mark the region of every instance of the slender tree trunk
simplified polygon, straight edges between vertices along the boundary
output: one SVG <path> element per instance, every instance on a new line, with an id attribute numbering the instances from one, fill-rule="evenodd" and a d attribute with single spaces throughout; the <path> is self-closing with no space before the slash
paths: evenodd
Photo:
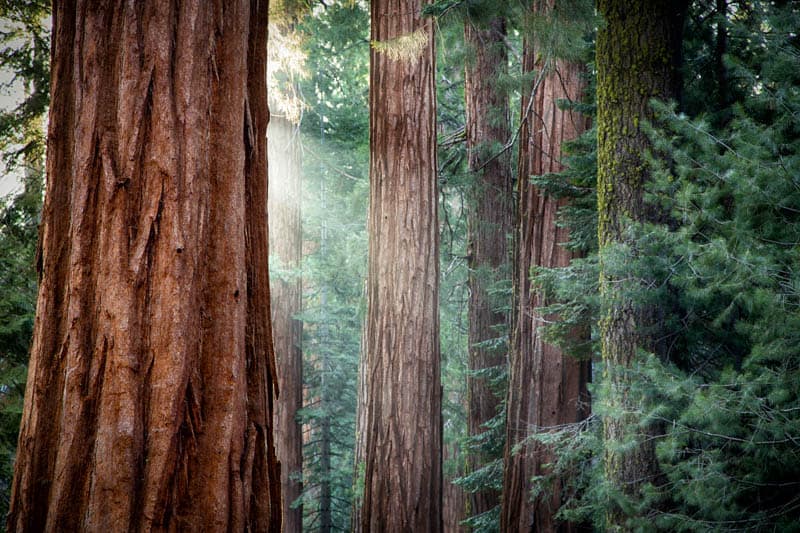
<path id="1" fill-rule="evenodd" d="M 354 533 L 362 533 L 361 519 L 364 488 L 365 467 L 366 463 L 367 419 L 368 406 L 367 401 L 368 390 L 367 375 L 366 337 L 367 331 L 365 321 L 362 327 L 362 332 L 360 352 L 357 399 L 355 447 L 354 451 L 353 496 L 351 519 L 351 528 Z M 361 296 L 364 297 L 364 291 Z"/>
<path id="2" fill-rule="evenodd" d="M 272 327 L 278 372 L 280 394 L 275 405 L 275 436 L 277 457 L 281 465 L 281 483 L 283 498 L 283 532 L 293 533 L 302 531 L 302 506 L 292 509 L 291 504 L 300 497 L 302 490 L 302 429 L 297 417 L 303 401 L 302 356 L 302 322 L 293 317 L 302 310 L 302 281 L 299 273 L 302 257 L 301 199 L 301 163 L 297 127 L 285 118 L 272 116 L 269 127 L 269 200 L 268 204 L 271 251 L 273 261 L 283 274 L 271 276 L 271 295 Z"/>
<path id="3" fill-rule="evenodd" d="M 326 416 L 321 420 L 320 437 L 320 468 L 322 472 L 322 479 L 320 485 L 320 501 L 319 505 L 320 521 L 320 533 L 330 533 L 332 529 L 332 522 L 331 507 L 332 503 L 331 482 L 331 438 L 330 419 Z"/>
<path id="4" fill-rule="evenodd" d="M 231 1 L 219 10 L 210 2 L 54 2 L 52 79 L 47 161 L 47 187 L 39 254 L 40 292 L 8 525 L 10 531 L 280 530 L 280 484 L 272 437 L 272 394 L 276 377 L 270 332 L 266 209 L 266 76 L 267 2 Z"/>
<path id="5" fill-rule="evenodd" d="M 467 148 L 469 155 L 469 168 L 474 174 L 475 182 L 470 193 L 468 214 L 469 306 L 469 368 L 472 373 L 506 365 L 506 344 L 492 342 L 508 330 L 508 314 L 498 308 L 503 304 L 490 296 L 491 286 L 507 275 L 508 256 L 507 237 L 512 231 L 511 162 L 507 152 L 495 157 L 496 146 L 506 143 L 510 137 L 508 99 L 496 81 L 507 72 L 507 55 L 505 47 L 505 20 L 497 18 L 491 21 L 486 29 L 477 28 L 469 20 L 465 24 L 465 41 L 474 51 L 474 63 L 466 65 L 465 80 Z M 484 424 L 499 413 L 501 400 L 491 388 L 486 376 L 473 375 L 468 376 L 468 435 L 473 436 L 486 432 Z M 476 515 L 494 508 L 499 502 L 499 493 L 491 489 L 469 495 L 469 514 Z M 491 459 L 476 452 L 469 456 L 469 470 L 475 471 Z"/>
<path id="6" fill-rule="evenodd" d="M 550 59 L 546 61 L 543 54 L 526 41 L 523 56 L 523 72 L 530 73 L 545 70 L 530 103 L 530 93 L 523 98 L 522 107 L 525 121 L 522 125 L 518 180 L 519 202 L 514 269 L 514 327 L 511 350 L 511 362 L 507 408 L 507 435 L 504 476 L 504 495 L 500 524 L 504 531 L 574 531 L 575 525 L 556 521 L 554 517 L 562 503 L 562 480 L 555 480 L 551 490 L 531 499 L 531 478 L 549 473 L 544 465 L 553 462 L 553 452 L 530 438 L 535 434 L 582 420 L 588 413 L 587 383 L 591 364 L 563 353 L 560 348 L 544 342 L 540 328 L 559 317 L 542 315 L 539 308 L 552 302 L 543 292 L 532 285 L 530 275 L 532 266 L 567 267 L 575 255 L 561 245 L 569 240 L 569 229 L 557 225 L 558 212 L 569 200 L 553 198 L 530 183 L 530 176 L 563 171 L 561 144 L 576 138 L 588 127 L 588 120 L 580 113 L 558 108 L 558 100 L 580 101 L 585 86 L 582 66 L 571 62 Z"/>
<path id="7" fill-rule="evenodd" d="M 728 0 L 715 0 L 716 12 L 717 19 L 716 24 L 715 61 L 715 71 L 718 87 L 718 105 L 720 110 L 724 110 L 729 104 L 729 95 L 727 69 L 724 61 L 724 57 L 727 52 L 727 22 Z"/>
<path id="8" fill-rule="evenodd" d="M 443 446 L 443 461 L 445 465 L 450 461 L 455 461 L 458 467 L 448 473 L 445 467 L 443 489 L 443 533 L 466 533 L 468 528 L 459 524 L 465 519 L 464 512 L 467 507 L 467 495 L 463 489 L 459 486 L 455 485 L 452 481 L 464 475 L 463 460 L 460 453 L 458 441 Z"/>
<path id="9" fill-rule="evenodd" d="M 603 308 L 599 326 L 604 366 L 605 408 L 609 414 L 604 417 L 605 459 L 606 476 L 613 488 L 626 497 L 637 500 L 644 484 L 659 482 L 659 471 L 655 455 L 655 441 L 647 435 L 657 432 L 656 428 L 642 429 L 637 426 L 638 418 L 634 413 L 641 408 L 642 399 L 631 390 L 628 370 L 634 365 L 639 348 L 658 353 L 655 310 L 638 307 L 626 293 L 635 288 L 612 272 L 604 254 L 623 244 L 634 258 L 637 254 L 636 243 L 626 236 L 627 225 L 654 218 L 656 214 L 644 204 L 643 191 L 650 174 L 643 156 L 652 147 L 641 125 L 654 117 L 649 103 L 652 98 L 667 99 L 679 97 L 680 78 L 677 71 L 686 3 L 663 0 L 615 1 L 603 0 L 597 4 L 605 20 L 597 40 L 598 104 L 598 232 L 600 250 L 600 286 Z M 628 530 L 623 510 L 612 502 L 607 513 L 609 531 Z M 637 443 L 633 446 L 619 447 L 633 440 Z"/>
<path id="10" fill-rule="evenodd" d="M 422 0 L 376 0 L 371 3 L 372 41 L 395 47 L 391 50 L 371 52 L 370 93 L 370 188 L 367 334 L 365 350 L 367 357 L 367 436 L 362 526 L 365 531 L 417 531 L 436 532 L 442 530 L 441 395 L 438 302 L 438 242 L 433 19 L 421 17 Z"/>

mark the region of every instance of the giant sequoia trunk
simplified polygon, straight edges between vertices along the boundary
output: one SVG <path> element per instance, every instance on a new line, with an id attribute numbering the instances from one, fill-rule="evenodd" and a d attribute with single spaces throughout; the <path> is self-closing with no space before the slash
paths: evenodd
<path id="1" fill-rule="evenodd" d="M 545 465 L 554 461 L 553 453 L 531 437 L 536 433 L 545 432 L 585 418 L 588 406 L 587 389 L 589 362 L 576 359 L 543 340 L 541 328 L 559 317 L 543 315 L 539 308 L 552 302 L 530 280 L 531 267 L 561 267 L 569 265 L 574 254 L 562 246 L 569 238 L 569 229 L 556 224 L 559 210 L 568 200 L 553 198 L 530 183 L 530 176 L 563 171 L 561 146 L 563 142 L 577 138 L 587 127 L 587 119 L 578 112 L 559 109 L 558 100 L 580 100 L 584 87 L 581 65 L 559 60 L 544 72 L 534 94 L 523 99 L 522 106 L 525 120 L 520 134 L 519 177 L 518 181 L 519 201 L 513 283 L 515 299 L 507 411 L 507 429 L 504 476 L 504 496 L 501 514 L 501 526 L 504 531 L 572 531 L 573 524 L 557 522 L 554 517 L 562 503 L 562 483 L 557 479 L 550 490 L 531 500 L 531 478 L 548 474 Z M 523 59 L 524 72 L 538 72 L 547 67 L 542 55 L 526 42 Z"/>
<path id="2" fill-rule="evenodd" d="M 630 297 L 632 277 L 614 274 L 605 254 L 610 250 L 624 244 L 633 258 L 637 255 L 637 246 L 625 232 L 629 224 L 648 220 L 656 215 L 644 203 L 644 186 L 650 176 L 644 154 L 652 147 L 641 125 L 654 117 L 649 103 L 652 98 L 667 99 L 678 97 L 679 84 L 678 67 L 686 3 L 663 0 L 615 1 L 604 0 L 597 3 L 605 21 L 597 39 L 598 161 L 598 233 L 600 249 L 600 287 L 603 306 L 599 327 L 605 372 L 603 377 L 607 415 L 604 421 L 606 475 L 614 489 L 635 500 L 646 483 L 658 483 L 659 474 L 655 456 L 655 439 L 647 437 L 657 428 L 643 429 L 637 426 L 638 418 L 634 413 L 640 410 L 642 399 L 631 390 L 628 370 L 633 366 L 640 348 L 659 353 L 657 311 L 636 306 Z M 608 511 L 609 529 L 626 529 L 624 513 L 619 506 L 611 505 Z"/>
<path id="3" fill-rule="evenodd" d="M 365 485 L 361 519 L 364 531 L 441 531 L 442 464 L 440 359 L 438 307 L 438 239 L 433 20 L 421 17 L 422 0 L 376 0 L 371 3 L 372 39 L 385 52 L 372 49 L 370 75 L 370 207 L 369 218 L 368 305 L 365 343 L 367 407 Z"/>
<path id="4" fill-rule="evenodd" d="M 41 284 L 8 525 L 11 531 L 201 531 L 280 530 L 280 485 L 272 438 L 272 399 L 275 376 L 269 318 L 266 206 L 266 74 L 267 2 L 230 1 L 223 7 L 206 1 L 89 2 L 77 1 L 54 2 L 52 84 L 47 159 L 47 186 L 38 263 Z"/>
<path id="5" fill-rule="evenodd" d="M 280 392 L 275 408 L 275 445 L 277 457 L 281 465 L 281 483 L 283 499 L 283 532 L 292 533 L 302 531 L 302 506 L 293 509 L 291 504 L 300 497 L 302 490 L 302 429 L 297 417 L 303 403 L 302 358 L 302 322 L 293 317 L 301 311 L 302 281 L 299 274 L 302 258 L 301 201 L 301 163 L 297 128 L 287 118 L 272 116 L 269 127 L 269 194 L 268 211 L 272 262 L 278 265 L 279 276 L 271 275 L 271 298 L 272 326 Z"/>
<path id="6" fill-rule="evenodd" d="M 475 372 L 506 365 L 506 345 L 495 341 L 508 329 L 508 315 L 501 309 L 502 303 L 490 297 L 492 285 L 503 278 L 508 260 L 507 238 L 512 226 L 511 173 L 510 157 L 506 151 L 498 156 L 492 153 L 496 146 L 507 142 L 510 136 L 508 99 L 496 81 L 506 73 L 505 24 L 504 19 L 493 19 L 486 28 L 478 28 L 468 21 L 465 25 L 465 41 L 475 50 L 474 62 L 468 65 L 465 74 L 466 123 L 469 169 L 476 174 L 470 193 L 468 214 L 469 306 L 469 370 Z M 484 424 L 499 413 L 500 399 L 489 385 L 489 379 L 485 373 L 468 377 L 468 434 L 472 436 L 486 432 Z M 487 490 L 469 495 L 469 514 L 477 515 L 493 508 L 499 503 L 499 492 Z M 474 451 L 469 458 L 470 472 L 479 469 L 489 459 Z"/>

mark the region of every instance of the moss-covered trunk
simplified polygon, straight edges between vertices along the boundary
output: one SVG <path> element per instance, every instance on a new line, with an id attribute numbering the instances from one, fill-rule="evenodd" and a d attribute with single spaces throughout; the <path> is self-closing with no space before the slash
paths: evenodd
<path id="1" fill-rule="evenodd" d="M 636 305 L 630 294 L 644 288 L 624 266 L 637 256 L 637 244 L 626 230 L 633 224 L 651 219 L 657 214 L 644 203 L 644 187 L 650 176 L 645 156 L 651 145 L 642 127 L 644 122 L 653 120 L 650 99 L 666 100 L 679 97 L 680 81 L 678 70 L 686 3 L 663 0 L 638 1 L 604 0 L 597 4 L 605 22 L 597 39 L 598 169 L 598 232 L 601 262 L 600 287 L 603 307 L 599 326 L 604 367 L 604 404 L 605 469 L 612 488 L 607 514 L 609 529 L 628 530 L 620 501 L 640 500 L 642 486 L 659 483 L 659 471 L 655 456 L 655 440 L 650 438 L 657 428 L 637 426 L 642 417 L 633 414 L 642 408 L 642 400 L 631 388 L 630 370 L 636 365 L 639 349 L 658 352 L 657 310 Z M 618 256 L 619 250 L 630 256 L 624 259 Z M 634 440 L 634 445 L 621 447 Z"/>
<path id="2" fill-rule="evenodd" d="M 96 2 L 79 0 L 54 3 L 51 104 L 47 156 L 47 186 L 40 244 L 38 307 L 8 524 L 10 531 L 233 531 L 280 530 L 280 484 L 272 437 L 273 387 L 276 379 L 270 330 L 267 264 L 266 72 L 267 2 L 232 1 L 223 8 L 207 1 Z"/>

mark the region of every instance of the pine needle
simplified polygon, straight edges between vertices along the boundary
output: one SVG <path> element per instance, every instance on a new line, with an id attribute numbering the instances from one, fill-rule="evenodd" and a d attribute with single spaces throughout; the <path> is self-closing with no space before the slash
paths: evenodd
<path id="1" fill-rule="evenodd" d="M 376 52 L 384 54 L 391 60 L 396 61 L 408 62 L 419 58 L 429 41 L 429 35 L 425 28 L 421 28 L 411 33 L 385 41 L 372 41 L 371 45 Z"/>

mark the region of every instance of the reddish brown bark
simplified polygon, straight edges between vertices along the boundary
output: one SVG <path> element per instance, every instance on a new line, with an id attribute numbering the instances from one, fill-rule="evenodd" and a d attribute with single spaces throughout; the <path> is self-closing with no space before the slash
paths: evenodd
<path id="1" fill-rule="evenodd" d="M 436 532 L 442 530 L 441 403 L 438 301 L 438 240 L 433 19 L 421 17 L 422 0 L 375 0 L 371 4 L 373 42 L 385 42 L 415 33 L 420 48 L 400 59 L 372 49 L 370 76 L 370 188 L 368 286 L 368 303 L 365 346 L 367 361 L 367 429 L 364 495 L 361 520 L 364 531 L 417 531 Z"/>
<path id="2" fill-rule="evenodd" d="M 510 136 L 508 99 L 496 81 L 506 73 L 505 24 L 504 19 L 494 19 L 484 28 L 475 27 L 469 20 L 465 25 L 465 39 L 470 50 L 474 50 L 474 62 L 468 63 L 465 74 L 466 127 L 469 168 L 474 174 L 467 212 L 469 277 L 469 369 L 474 372 L 506 365 L 506 344 L 493 342 L 508 329 L 508 315 L 501 310 L 503 302 L 489 296 L 492 285 L 507 276 L 508 254 L 507 237 L 512 232 L 511 161 L 508 152 L 497 155 L 497 147 L 507 142 Z M 490 387 L 486 376 L 470 375 L 468 379 L 468 435 L 473 436 L 486 432 L 484 424 L 498 414 L 501 400 Z M 490 489 L 469 495 L 468 515 L 476 515 L 494 508 L 499 502 L 499 493 Z M 469 455 L 469 470 L 473 471 L 483 466 L 488 459 L 476 451 Z"/>
<path id="3" fill-rule="evenodd" d="M 446 466 L 449 461 L 455 463 L 455 467 L 450 472 L 445 466 L 443 489 L 443 533 L 466 533 L 468 530 L 466 526 L 462 526 L 461 522 L 465 519 L 464 512 L 467 506 L 467 495 L 461 487 L 453 484 L 454 480 L 464 475 L 463 460 L 460 453 L 458 441 L 450 444 L 445 444 L 443 451 L 443 461 Z"/>
<path id="4" fill-rule="evenodd" d="M 567 202 L 550 197 L 530 183 L 530 176 L 562 171 L 561 143 L 578 136 L 589 125 L 580 113 L 559 109 L 557 102 L 562 99 L 579 100 L 584 88 L 580 65 L 563 61 L 555 61 L 551 70 L 545 72 L 536 90 L 520 135 L 519 180 L 519 205 L 514 270 L 515 313 L 507 407 L 507 435 L 504 476 L 504 495 L 501 512 L 502 531 L 574 531 L 575 525 L 556 521 L 554 516 L 562 502 L 561 482 L 556 480 L 550 491 L 531 501 L 531 478 L 548 473 L 543 465 L 553 461 L 552 453 L 546 447 L 531 440 L 531 435 L 584 419 L 587 414 L 587 384 L 590 362 L 577 360 L 544 341 L 540 329 L 546 321 L 558 320 L 556 316 L 543 316 L 537 308 L 552 302 L 530 282 L 531 266 L 559 267 L 568 265 L 574 255 L 560 244 L 569 241 L 569 229 L 556 226 L 557 212 Z M 544 65 L 536 60 L 537 52 L 526 42 L 523 60 L 524 72 L 540 71 Z M 523 114 L 529 107 L 529 96 L 522 101 Z M 517 453 L 511 453 L 515 446 L 520 448 Z"/>
<path id="5" fill-rule="evenodd" d="M 52 80 L 47 162 L 47 187 L 40 247 L 40 292 L 8 525 L 11 531 L 280 530 L 280 486 L 272 439 L 272 396 L 275 374 L 268 311 L 266 196 L 266 70 L 267 2 L 234 1 L 221 5 L 196 0 L 184 2 L 58 2 L 54 3 Z"/>
<path id="6" fill-rule="evenodd" d="M 279 275 L 271 275 L 271 294 L 272 328 L 277 365 L 280 393 L 275 405 L 275 444 L 277 457 L 281 465 L 281 483 L 283 499 L 283 531 L 293 533 L 302 531 L 302 506 L 292 509 L 291 504 L 300 497 L 302 490 L 302 431 L 297 416 L 303 404 L 302 357 L 302 322 L 293 317 L 302 310 L 302 281 L 299 273 L 302 257 L 301 196 L 301 165 L 297 127 L 287 119 L 273 115 L 270 121 L 268 134 L 269 184 L 268 210 L 272 261 L 279 269 Z"/>
<path id="7" fill-rule="evenodd" d="M 365 350 L 366 332 L 366 323 L 364 323 L 362 331 L 359 368 L 356 418 L 356 430 L 354 454 L 354 493 L 351 516 L 352 532 L 357 533 L 362 533 L 361 513 L 363 500 L 363 488 L 366 462 L 367 424 L 368 405 L 367 400 L 368 393 L 367 372 L 367 356 Z"/>

